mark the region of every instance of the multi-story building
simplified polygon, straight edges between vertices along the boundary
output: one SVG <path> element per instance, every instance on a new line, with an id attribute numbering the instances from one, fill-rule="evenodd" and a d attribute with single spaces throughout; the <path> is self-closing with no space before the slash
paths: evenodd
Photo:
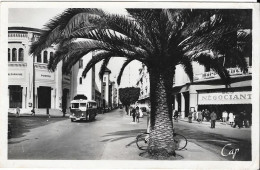
<path id="1" fill-rule="evenodd" d="M 15 108 L 20 107 L 22 112 L 29 112 L 33 107 L 37 109 L 46 108 L 62 110 L 63 107 L 68 109 L 71 101 L 75 96 L 82 95 L 92 100 L 96 100 L 100 107 L 102 102 L 102 95 L 96 83 L 95 76 L 95 66 L 87 73 L 86 79 L 82 77 L 83 70 L 88 62 L 92 57 L 92 53 L 87 54 L 72 67 L 70 74 L 66 75 L 62 73 L 62 62 L 58 64 L 57 68 L 53 73 L 47 69 L 49 58 L 53 56 L 55 52 L 55 47 L 53 47 L 43 50 L 40 55 L 34 57 L 29 54 L 29 50 L 32 43 L 40 36 L 41 30 L 27 27 L 8 27 L 8 67 L 9 111 L 13 112 Z"/>
<path id="2" fill-rule="evenodd" d="M 247 72 L 242 72 L 240 68 L 234 67 L 227 68 L 228 71 L 231 77 L 231 82 L 230 87 L 226 88 L 219 76 L 213 71 L 195 62 L 192 63 L 194 76 L 194 81 L 191 83 L 188 77 L 181 66 L 177 64 L 174 79 L 173 89 L 172 93 L 173 97 L 172 107 L 179 112 L 182 118 L 187 117 L 190 110 L 200 110 L 207 109 L 211 111 L 215 111 L 220 119 L 221 113 L 225 110 L 229 112 L 231 111 L 235 114 L 244 111 L 250 115 L 251 115 L 252 111 L 251 93 L 252 89 L 252 68 L 251 70 L 252 62 L 252 57 L 253 56 L 249 55 L 245 57 L 247 62 L 248 70 Z M 150 92 L 149 85 L 149 75 L 145 66 L 140 69 L 140 77 L 136 85 L 141 89 L 139 98 L 138 102 L 141 107 L 145 107 L 149 101 L 149 96 Z"/>
<path id="3" fill-rule="evenodd" d="M 173 99 L 174 97 L 173 108 L 180 113 L 182 117 L 187 117 L 190 110 L 200 110 L 207 109 L 211 111 L 215 111 L 220 119 L 221 113 L 225 110 L 229 112 L 239 113 L 244 110 L 246 113 L 251 114 L 252 112 L 251 93 L 252 89 L 252 83 L 251 56 L 250 56 L 245 58 L 247 59 L 248 70 L 247 72 L 243 72 L 237 67 L 227 69 L 231 77 L 231 83 L 228 88 L 224 85 L 219 76 L 213 71 L 206 68 L 202 66 L 197 63 L 193 63 L 194 73 L 194 82 L 191 83 L 188 78 L 181 66 L 177 66 L 176 69 L 175 83 L 173 89 Z"/>
<path id="4" fill-rule="evenodd" d="M 136 85 L 140 88 L 140 95 L 138 101 L 139 108 L 140 107 L 148 107 L 148 103 L 150 102 L 150 83 L 149 74 L 147 68 L 144 64 L 142 64 L 142 68 L 140 69 L 139 70 L 139 77 Z"/>
<path id="5" fill-rule="evenodd" d="M 114 108 L 118 106 L 118 89 L 116 83 L 113 81 L 111 81 L 111 100 L 112 108 Z"/>
<path id="6" fill-rule="evenodd" d="M 102 91 L 101 93 L 103 98 L 103 105 L 104 109 L 106 107 L 111 107 L 111 90 L 110 79 L 111 69 L 110 71 L 107 67 L 106 69 L 103 76 L 102 88 L 101 92 Z"/>
<path id="7" fill-rule="evenodd" d="M 8 95 L 9 101 L 9 107 L 10 109 L 18 107 L 23 111 L 21 112 L 31 110 L 33 107 L 38 108 L 53 108 L 57 109 L 61 107 L 62 89 L 62 79 L 61 64 L 57 65 L 57 69 L 55 72 L 51 72 L 47 69 L 47 65 L 49 58 L 53 55 L 55 50 L 54 47 L 49 48 L 42 51 L 40 55 L 34 57 L 29 54 L 29 50 L 32 43 L 37 40 L 40 35 L 41 30 L 32 28 L 24 27 L 9 27 L 8 30 L 8 87 L 9 91 Z M 67 81 L 71 81 L 68 78 Z"/>
<path id="8" fill-rule="evenodd" d="M 83 96 L 87 97 L 88 100 L 95 100 L 96 91 L 95 76 L 95 65 L 94 67 L 90 69 L 85 78 L 82 77 L 82 73 L 87 64 L 92 58 L 92 53 L 89 53 L 83 57 L 73 66 L 71 70 L 72 74 L 71 88 L 72 89 L 71 94 L 71 99 L 72 101 L 75 96 Z"/>

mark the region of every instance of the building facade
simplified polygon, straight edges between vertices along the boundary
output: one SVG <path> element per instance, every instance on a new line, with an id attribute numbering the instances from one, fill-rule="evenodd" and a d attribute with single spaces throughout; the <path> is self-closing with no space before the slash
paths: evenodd
<path id="1" fill-rule="evenodd" d="M 139 70 L 139 76 L 136 86 L 140 88 L 140 95 L 138 101 L 139 108 L 140 107 L 148 107 L 148 106 L 150 102 L 150 83 L 149 74 L 147 68 L 144 64 L 142 64 L 142 68 L 140 69 Z"/>
<path id="2" fill-rule="evenodd" d="M 40 55 L 34 57 L 29 54 L 29 50 L 32 43 L 37 40 L 40 35 L 41 30 L 32 28 L 24 27 L 9 27 L 8 30 L 8 88 L 9 108 L 11 109 L 19 107 L 23 111 L 27 111 L 32 109 L 33 107 L 38 108 L 53 108 L 57 109 L 61 107 L 62 97 L 62 79 L 61 64 L 57 65 L 57 69 L 55 72 L 51 72 L 47 69 L 47 65 L 49 58 L 53 55 L 55 50 L 54 47 L 47 49 L 43 50 Z"/>
<path id="3" fill-rule="evenodd" d="M 99 107 L 102 107 L 102 95 L 98 86 L 95 77 L 95 66 L 87 73 L 86 78 L 82 78 L 82 73 L 89 60 L 92 58 L 92 52 L 86 55 L 73 66 L 69 74 L 62 74 L 62 62 L 58 64 L 57 68 L 53 73 L 47 69 L 49 58 L 53 56 L 55 52 L 55 47 L 53 47 L 43 50 L 40 55 L 34 57 L 29 54 L 29 50 L 32 43 L 38 39 L 41 33 L 41 30 L 27 27 L 8 27 L 8 86 L 9 110 L 10 112 L 15 111 L 15 108 L 19 107 L 22 112 L 30 112 L 33 107 L 37 109 L 46 109 L 46 108 L 62 110 L 63 108 L 68 109 L 70 105 L 70 101 L 77 95 L 85 95 L 88 99 L 97 101 Z M 106 76 L 109 82 L 109 75 Z"/>
<path id="4" fill-rule="evenodd" d="M 92 53 L 89 53 L 83 57 L 72 67 L 71 72 L 72 76 L 71 85 L 71 95 L 70 100 L 73 100 L 73 98 L 79 95 L 83 95 L 87 97 L 88 100 L 95 100 L 96 93 L 95 74 L 95 66 L 90 69 L 85 78 L 82 77 L 82 73 L 87 64 L 92 58 Z"/>
<path id="5" fill-rule="evenodd" d="M 231 82 L 230 87 L 226 88 L 219 76 L 213 71 L 195 62 L 191 64 L 193 65 L 194 81 L 191 83 L 188 77 L 181 66 L 177 64 L 176 68 L 172 93 L 173 100 L 172 103 L 172 108 L 178 111 L 182 118 L 187 117 L 190 110 L 197 110 L 195 111 L 206 109 L 210 111 L 216 111 L 219 120 L 223 111 L 232 112 L 236 114 L 240 113 L 241 111 L 245 111 L 250 117 L 252 113 L 252 103 L 251 99 L 252 95 L 252 56 L 245 56 L 248 68 L 248 72 L 242 72 L 240 68 L 234 67 L 227 68 L 228 71 L 231 77 Z M 141 89 L 139 98 L 138 102 L 141 107 L 146 107 L 149 102 L 149 96 L 150 92 L 149 85 L 149 75 L 145 66 L 140 69 L 140 77 L 137 83 L 137 87 Z"/>

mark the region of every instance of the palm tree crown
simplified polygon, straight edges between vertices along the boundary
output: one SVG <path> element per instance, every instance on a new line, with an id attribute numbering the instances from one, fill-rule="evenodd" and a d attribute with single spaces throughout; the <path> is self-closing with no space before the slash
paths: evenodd
<path id="1" fill-rule="evenodd" d="M 242 54 L 245 48 L 250 49 L 250 45 L 244 45 L 251 40 L 251 33 L 243 30 L 247 29 L 251 29 L 250 15 L 252 11 L 244 10 L 206 9 L 205 10 L 197 9 L 126 9 L 129 15 L 122 15 L 110 14 L 100 9 L 67 9 L 63 13 L 49 21 L 46 25 L 39 40 L 32 45 L 30 53 L 36 55 L 46 48 L 54 44 L 57 44 L 57 50 L 53 58 L 50 59 L 49 65 L 49 69 L 54 70 L 59 62 L 63 60 L 63 71 L 67 73 L 78 60 L 91 51 L 95 51 L 95 55 L 88 63 L 83 72 L 83 77 L 98 62 L 103 61 L 99 77 L 103 76 L 104 69 L 107 65 L 112 57 L 124 57 L 126 60 L 120 71 L 117 82 L 120 84 L 120 80 L 125 67 L 134 60 L 140 61 L 147 66 L 150 75 L 151 101 L 151 140 L 149 147 L 151 152 L 166 150 L 169 153 L 174 153 L 171 148 L 173 139 L 172 133 L 171 106 L 171 93 L 176 65 L 182 65 L 190 80 L 193 81 L 193 74 L 192 61 L 209 67 L 219 75 L 227 86 L 229 83 L 229 75 L 220 56 L 223 56 L 234 64 L 246 71 L 245 59 Z M 157 139 L 164 135 L 164 140 Z M 240 15 L 242 11 L 246 15 Z"/>

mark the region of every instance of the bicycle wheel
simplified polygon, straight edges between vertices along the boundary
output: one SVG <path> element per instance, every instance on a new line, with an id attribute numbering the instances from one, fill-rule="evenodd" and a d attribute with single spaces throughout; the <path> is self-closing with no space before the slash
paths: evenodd
<path id="1" fill-rule="evenodd" d="M 184 149 L 187 145 L 187 139 L 182 135 L 175 133 L 174 134 L 174 143 L 175 141 L 177 148 L 176 146 L 176 150 L 180 150 Z"/>
<path id="2" fill-rule="evenodd" d="M 138 135 L 136 138 L 136 143 L 137 147 L 141 150 L 146 150 L 148 146 L 149 137 L 149 133 L 145 133 Z"/>

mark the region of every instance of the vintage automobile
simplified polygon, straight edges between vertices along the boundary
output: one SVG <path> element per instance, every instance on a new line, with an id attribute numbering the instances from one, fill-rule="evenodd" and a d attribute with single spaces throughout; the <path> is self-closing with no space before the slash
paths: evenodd
<path id="1" fill-rule="evenodd" d="M 91 121 L 95 120 L 95 118 L 98 112 L 97 105 L 96 101 L 91 100 L 79 99 L 77 100 L 72 100 L 71 103 L 70 112 L 70 116 L 71 122 L 79 120 Z"/>

